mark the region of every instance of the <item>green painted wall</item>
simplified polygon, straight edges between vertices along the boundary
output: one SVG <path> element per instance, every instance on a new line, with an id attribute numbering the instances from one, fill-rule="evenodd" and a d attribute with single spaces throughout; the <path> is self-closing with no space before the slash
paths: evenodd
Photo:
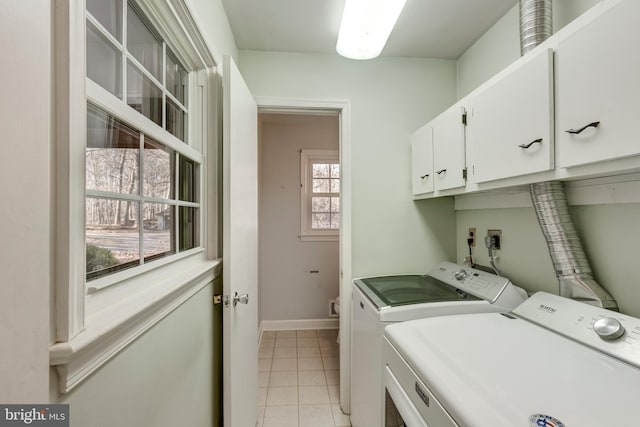
<path id="1" fill-rule="evenodd" d="M 50 401 L 70 404 L 70 418 L 72 426 L 110 427 L 114 426 L 167 427 L 180 426 L 209 427 L 213 424 L 215 403 L 213 398 L 219 396 L 219 392 L 214 390 L 214 327 L 212 303 L 214 285 L 210 284 L 136 340 L 69 393 L 58 397 L 54 391 Z"/>
<path id="2" fill-rule="evenodd" d="M 255 97 L 268 96 L 287 98 L 326 99 L 349 99 L 351 104 L 352 206 L 352 272 L 354 277 L 399 272 L 425 271 L 442 259 L 452 259 L 455 255 L 455 243 L 451 237 L 455 229 L 452 200 L 446 199 L 415 203 L 411 197 L 410 168 L 410 134 L 455 101 L 455 61 L 396 58 L 381 58 L 370 61 L 353 61 L 333 55 L 239 51 L 239 69 Z"/>

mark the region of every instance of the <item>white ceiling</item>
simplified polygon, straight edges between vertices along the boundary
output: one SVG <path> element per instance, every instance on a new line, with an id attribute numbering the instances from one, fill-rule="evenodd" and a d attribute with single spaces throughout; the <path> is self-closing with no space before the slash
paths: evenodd
<path id="1" fill-rule="evenodd" d="M 238 49 L 245 50 L 283 51 L 295 52 L 334 53 L 343 8 L 345 0 L 223 0 Z M 381 56 L 393 56 L 456 59 L 515 4 L 518 0 L 408 0 Z"/>

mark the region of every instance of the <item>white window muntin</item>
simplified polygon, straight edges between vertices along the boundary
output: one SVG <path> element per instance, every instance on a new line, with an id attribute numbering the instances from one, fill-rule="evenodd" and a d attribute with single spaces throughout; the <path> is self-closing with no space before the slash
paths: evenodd
<path id="1" fill-rule="evenodd" d="M 86 80 L 86 94 L 87 100 L 102 109 L 112 114 L 120 120 L 128 124 L 156 140 L 160 142 L 167 147 L 199 163 L 203 162 L 203 155 L 199 152 L 176 137 L 165 129 L 162 128 L 145 116 L 137 112 L 121 100 L 99 85 L 87 77 Z"/>
<path id="2" fill-rule="evenodd" d="M 300 195 L 301 209 L 301 227 L 300 238 L 304 241 L 311 241 L 338 240 L 339 234 L 339 228 L 319 229 L 312 228 L 312 199 L 314 196 L 339 197 L 339 193 L 313 193 L 313 164 L 339 164 L 339 152 L 336 150 L 301 150 L 301 191 Z"/>
<path id="3" fill-rule="evenodd" d="M 127 37 L 127 18 L 129 1 L 123 0 L 122 25 L 123 38 L 122 42 L 118 41 L 103 24 L 87 10 L 85 12 L 87 21 L 104 37 L 119 51 L 123 59 L 121 62 L 121 100 L 127 105 L 128 92 L 127 89 L 127 64 L 130 63 L 134 66 L 135 70 L 141 73 L 153 83 L 162 93 L 161 127 L 166 130 L 167 98 L 182 111 L 187 115 L 187 120 L 189 120 L 189 112 L 188 107 L 175 97 L 165 86 L 166 74 L 166 59 L 170 48 L 175 60 L 179 61 L 181 66 L 189 73 L 189 69 L 184 66 L 184 61 L 180 58 L 179 51 L 168 46 L 166 39 L 162 38 L 162 62 L 161 69 L 162 81 L 159 80 L 148 70 L 126 49 Z M 186 133 L 184 143 L 189 143 L 190 133 Z M 192 92 L 191 88 L 193 79 L 190 77 L 189 92 Z M 140 9 L 136 7 L 140 14 L 145 14 Z M 193 94 L 187 95 L 187 102 Z M 88 76 L 86 80 L 91 80 Z"/>

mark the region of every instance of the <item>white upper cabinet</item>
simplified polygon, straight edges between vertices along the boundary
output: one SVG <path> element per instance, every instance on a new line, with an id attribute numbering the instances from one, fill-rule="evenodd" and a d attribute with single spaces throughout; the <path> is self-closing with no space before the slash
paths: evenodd
<path id="1" fill-rule="evenodd" d="M 412 162 L 412 194 L 416 196 L 433 193 L 434 189 L 433 164 L 433 138 L 432 129 L 429 125 L 425 125 L 414 133 L 411 138 Z"/>
<path id="2" fill-rule="evenodd" d="M 470 116 L 467 131 L 467 143 L 472 155 L 470 159 L 474 182 L 479 183 L 551 170 L 554 168 L 553 109 L 553 53 L 551 49 L 542 49 L 523 58 L 504 73 L 472 96 Z"/>
<path id="3" fill-rule="evenodd" d="M 604 11 L 598 18 L 560 41 L 556 53 L 556 111 L 557 163 L 559 167 L 570 167 L 640 154 L 638 121 L 640 116 L 640 58 L 638 43 L 640 39 L 640 0 L 624 0 Z"/>
<path id="4" fill-rule="evenodd" d="M 465 130 L 466 112 L 464 107 L 460 104 L 456 104 L 444 112 L 430 123 L 433 135 L 433 158 L 434 184 L 435 190 L 443 190 L 456 188 L 465 186 L 466 182 L 465 157 Z"/>
<path id="5" fill-rule="evenodd" d="M 554 179 L 574 180 L 600 176 L 626 174 L 640 170 L 640 129 L 636 129 L 640 119 L 640 0 L 607 0 L 600 3 L 554 35 L 541 46 L 516 61 L 419 130 L 413 135 L 413 198 L 434 197 L 495 189 Z M 466 127 L 462 122 L 462 107 L 466 107 Z"/>

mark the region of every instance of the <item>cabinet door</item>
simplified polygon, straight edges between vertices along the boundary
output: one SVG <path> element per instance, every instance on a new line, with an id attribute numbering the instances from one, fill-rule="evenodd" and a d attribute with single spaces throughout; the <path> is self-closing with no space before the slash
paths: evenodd
<path id="1" fill-rule="evenodd" d="M 411 138 L 412 158 L 412 192 L 414 196 L 427 193 L 432 193 L 434 190 L 433 165 L 433 139 L 432 130 L 429 125 L 425 125 L 414 133 Z"/>
<path id="2" fill-rule="evenodd" d="M 460 104 L 456 104 L 435 119 L 430 123 L 433 134 L 433 156 L 434 184 L 435 190 L 443 190 L 462 187 L 466 184 L 466 180 L 464 176 L 465 164 L 465 126 L 463 122 L 464 108 Z"/>
<path id="3" fill-rule="evenodd" d="M 637 50 L 640 37 L 640 2 L 636 0 L 624 0 L 605 11 L 600 16 L 559 43 L 556 55 L 557 162 L 559 167 L 567 167 L 640 154 L 637 125 L 640 112 L 640 55 Z M 568 129 L 576 132 L 585 126 L 599 121 L 599 127 L 587 127 L 580 133 L 567 133 Z"/>
<path id="4" fill-rule="evenodd" d="M 553 53 L 550 49 L 541 51 L 524 58 L 507 73 L 473 97 L 471 114 L 467 128 L 467 142 L 473 153 L 472 161 L 474 181 L 478 183 L 550 170 L 554 168 L 553 156 L 554 152 L 553 139 Z"/>

